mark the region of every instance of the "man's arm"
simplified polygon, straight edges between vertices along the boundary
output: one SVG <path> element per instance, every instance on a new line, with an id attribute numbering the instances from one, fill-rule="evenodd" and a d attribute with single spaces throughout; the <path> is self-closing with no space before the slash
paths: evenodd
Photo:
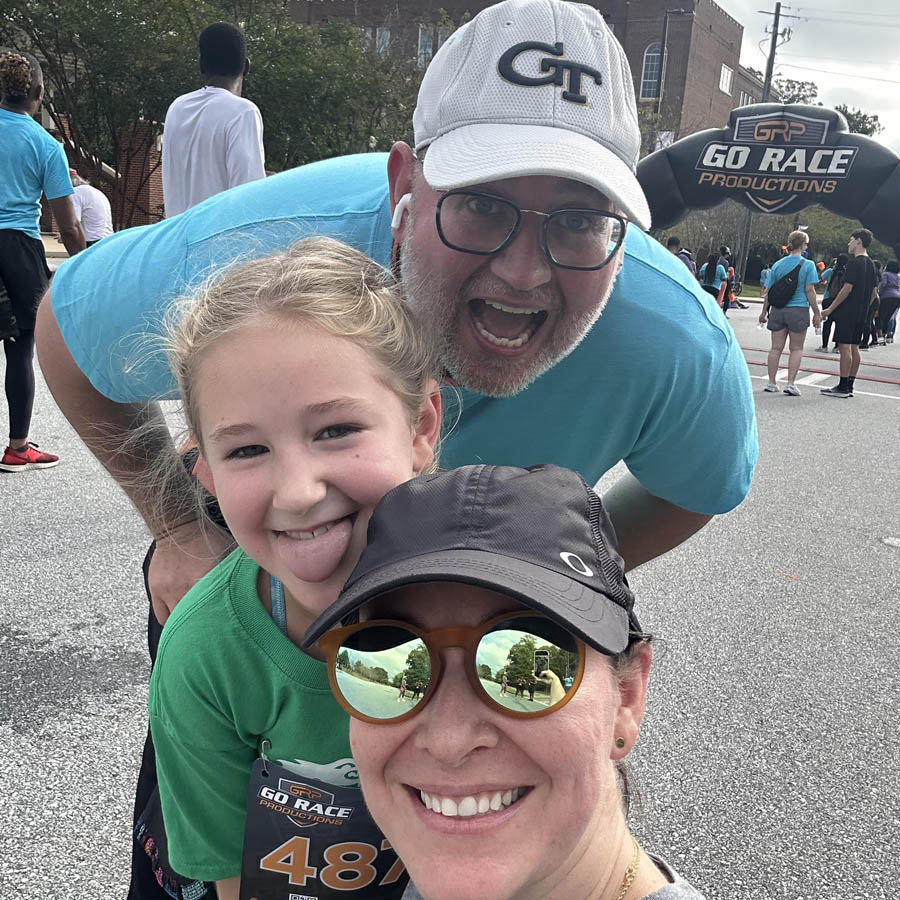
<path id="1" fill-rule="evenodd" d="M 265 178 L 265 167 L 263 137 L 263 123 L 259 111 L 252 107 L 239 117 L 232 126 L 226 151 L 226 163 L 229 187 L 233 187 L 248 182 Z"/>
<path id="2" fill-rule="evenodd" d="M 60 230 L 60 238 L 70 257 L 85 249 L 86 243 L 81 223 L 76 214 L 71 194 L 49 200 L 50 207 Z"/>
<path id="3" fill-rule="evenodd" d="M 211 526 L 201 530 L 191 477 L 180 464 L 173 442 L 158 404 L 121 404 L 110 400 L 96 390 L 74 361 L 59 330 L 47 292 L 40 306 L 36 326 L 36 342 L 42 372 L 58 406 L 86 445 L 128 495 L 158 543 L 149 572 L 150 591 L 157 618 L 163 623 L 169 612 L 193 584 L 214 566 L 232 544 L 227 536 Z M 163 485 L 151 475 L 166 458 L 169 462 L 170 475 Z"/>
<path id="4" fill-rule="evenodd" d="M 813 312 L 813 320 L 814 326 L 818 326 L 821 321 L 821 313 L 818 304 L 818 300 L 815 288 L 815 283 L 811 282 L 806 284 L 805 291 L 806 297 Z"/>
<path id="5" fill-rule="evenodd" d="M 852 291 L 853 287 L 853 284 L 845 281 L 839 292 L 830 305 L 824 312 L 825 315 L 829 316 L 833 315 L 835 311 L 844 301 Z"/>
<path id="6" fill-rule="evenodd" d="M 619 547 L 627 571 L 667 552 L 682 543 L 706 525 L 714 517 L 706 514 L 696 513 L 674 505 L 649 493 L 632 474 L 626 472 L 621 479 L 603 496 L 602 500 L 616 531 Z"/>

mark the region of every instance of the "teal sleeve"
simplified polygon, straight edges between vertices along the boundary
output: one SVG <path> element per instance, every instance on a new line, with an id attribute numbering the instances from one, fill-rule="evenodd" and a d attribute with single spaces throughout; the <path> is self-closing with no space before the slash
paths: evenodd
<path id="1" fill-rule="evenodd" d="M 69 166 L 62 145 L 51 139 L 53 145 L 49 150 L 44 168 L 42 190 L 48 199 L 55 199 L 73 194 L 74 191 L 69 173 Z"/>
<path id="2" fill-rule="evenodd" d="M 208 676 L 208 668 L 184 633 L 167 642 L 163 641 L 152 678 L 149 701 L 151 730 L 156 754 L 159 788 L 172 868 L 182 876 L 210 882 L 240 875 L 247 789 L 257 749 L 242 742 L 226 710 L 220 708 L 215 684 Z"/>
<path id="3" fill-rule="evenodd" d="M 712 515 L 728 512 L 741 503 L 749 489 L 758 454 L 758 438 L 754 404 L 748 368 L 737 340 L 731 339 L 719 365 L 705 369 L 698 365 L 693 370 L 694 391 L 684 394 L 684 385 L 664 402 L 658 415 L 648 419 L 638 445 L 625 461 L 629 469 L 650 493 L 691 511 Z M 692 402 L 683 402 L 692 396 Z"/>

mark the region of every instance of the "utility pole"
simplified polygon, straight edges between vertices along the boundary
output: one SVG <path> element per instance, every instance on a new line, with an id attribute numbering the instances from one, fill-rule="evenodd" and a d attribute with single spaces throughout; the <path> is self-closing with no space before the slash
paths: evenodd
<path id="1" fill-rule="evenodd" d="M 770 48 L 766 68 L 763 87 L 762 103 L 768 102 L 771 91 L 776 53 L 779 37 L 789 38 L 790 33 L 788 29 L 779 35 L 782 6 L 781 2 L 776 2 L 774 12 L 762 11 L 757 12 L 774 15 L 771 37 Z M 746 267 L 749 255 L 749 243 L 752 229 L 753 215 L 751 210 L 747 208 L 737 269 L 743 282 L 746 274 Z M 792 16 L 786 18 L 798 18 Z"/>
<path id="2" fill-rule="evenodd" d="M 778 31 L 781 14 L 781 2 L 775 2 L 774 18 L 770 48 L 765 75 L 762 99 L 762 102 L 768 102 L 771 86 L 777 45 Z"/>

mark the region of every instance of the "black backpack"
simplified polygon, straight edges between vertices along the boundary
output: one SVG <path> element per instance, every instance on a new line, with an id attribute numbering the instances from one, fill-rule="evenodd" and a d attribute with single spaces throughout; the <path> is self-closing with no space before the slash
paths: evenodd
<path id="1" fill-rule="evenodd" d="M 845 271 L 845 267 L 835 267 L 827 285 L 827 294 L 830 299 L 834 299 L 840 291 L 843 285 Z"/>
<path id="2" fill-rule="evenodd" d="M 784 308 L 791 300 L 796 290 L 798 283 L 800 270 L 806 260 L 801 259 L 797 266 L 774 282 L 767 292 L 767 299 L 770 307 L 777 308 Z"/>

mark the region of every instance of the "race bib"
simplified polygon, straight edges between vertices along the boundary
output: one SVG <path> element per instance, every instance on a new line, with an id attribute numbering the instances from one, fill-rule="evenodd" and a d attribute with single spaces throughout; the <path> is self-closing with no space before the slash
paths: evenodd
<path id="1" fill-rule="evenodd" d="M 352 900 L 354 891 L 360 899 L 400 900 L 409 879 L 403 865 L 371 818 L 358 788 L 340 786 L 290 770 L 270 760 L 257 759 L 252 770 L 248 796 L 241 880 L 240 900 Z"/>

